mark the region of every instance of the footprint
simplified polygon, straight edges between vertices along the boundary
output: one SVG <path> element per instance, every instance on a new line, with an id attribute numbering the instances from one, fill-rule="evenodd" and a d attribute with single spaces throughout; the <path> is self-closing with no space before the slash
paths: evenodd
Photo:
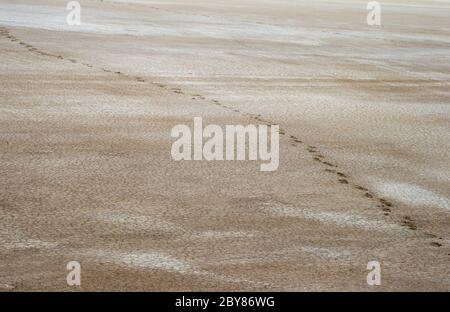
<path id="1" fill-rule="evenodd" d="M 373 198 L 374 196 L 368 192 L 367 192 L 363 195 L 368 198 Z"/>
<path id="2" fill-rule="evenodd" d="M 380 198 L 379 201 L 384 205 L 390 207 L 392 207 L 392 203 L 391 203 L 388 201 L 382 198 Z"/>
<path id="3" fill-rule="evenodd" d="M 59 59 L 65 59 L 60 55 L 53 55 L 39 50 L 31 45 L 19 40 L 15 37 L 9 34 L 9 32 L 5 29 L 0 28 L 0 34 L 14 41 L 19 41 L 19 44 L 28 48 L 32 51 L 44 55 L 55 57 Z M 337 166 L 327 161 L 323 161 L 324 155 L 318 154 L 317 147 L 309 144 L 307 147 L 308 152 L 315 154 L 313 159 L 322 163 L 330 167 L 337 167 Z M 336 170 L 327 168 L 325 172 L 335 173 L 340 177 L 338 181 L 343 184 L 349 184 L 347 177 L 344 173 L 334 171 Z M 391 207 L 391 203 L 384 199 L 379 199 L 380 203 L 383 204 L 383 210 L 386 216 L 392 211 L 384 206 Z M 411 219 L 405 218 L 402 222 L 403 225 L 415 230 L 417 227 Z M 254 119 L 265 123 L 269 126 L 276 125 L 273 122 L 264 120 L 261 115 L 249 115 Z M 232 110 L 237 113 L 241 113 L 238 109 L 234 109 L 222 104 L 216 99 L 210 100 L 215 104 L 224 108 Z M 361 186 L 356 185 L 355 188 L 366 192 L 364 195 L 369 198 L 373 198 L 373 195 L 369 193 L 367 189 Z M 289 137 L 296 143 L 302 143 L 304 142 L 293 135 Z M 125 75 L 128 77 L 133 78 L 137 81 L 142 82 L 146 82 L 143 78 L 136 76 L 136 77 Z M 179 94 L 184 94 L 180 88 L 172 88 L 173 92 Z M 205 98 L 199 94 L 194 94 L 192 98 L 198 97 L 200 99 L 205 100 Z M 112 73 L 113 71 L 102 67 L 101 70 L 107 73 Z M 279 129 L 279 134 L 284 135 L 286 134 L 285 129 Z M 168 88 L 168 86 L 161 84 L 157 84 L 158 87 L 163 88 Z M 82 63 L 83 65 L 93 69 L 93 65 Z M 77 63 L 77 60 L 73 59 L 67 59 L 73 63 Z M 124 75 L 122 72 L 116 70 L 115 74 Z M 437 246 L 442 244 L 434 242 L 434 243 Z M 293 142 L 291 146 L 296 146 Z"/>
<path id="4" fill-rule="evenodd" d="M 412 230 L 417 230 L 417 226 L 411 218 L 412 217 L 406 216 L 402 219 L 401 225 L 407 227 Z"/>

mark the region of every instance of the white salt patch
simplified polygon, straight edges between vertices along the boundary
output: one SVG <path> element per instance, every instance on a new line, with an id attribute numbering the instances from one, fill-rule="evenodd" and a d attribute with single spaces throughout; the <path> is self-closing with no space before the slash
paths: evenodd
<path id="1" fill-rule="evenodd" d="M 306 209 L 304 208 L 291 206 L 274 202 L 264 203 L 265 207 L 272 212 L 283 216 L 298 217 L 318 221 L 325 223 L 332 223 L 341 226 L 347 226 L 370 230 L 386 231 L 387 230 L 398 230 L 403 231 L 403 228 L 395 224 L 390 224 L 383 221 L 372 220 L 365 217 L 354 214 L 351 214 L 335 212 L 315 211 L 310 208 Z"/>
<path id="2" fill-rule="evenodd" d="M 141 268 L 160 269 L 168 271 L 185 273 L 191 270 L 191 266 L 188 262 L 180 260 L 168 255 L 158 252 L 151 251 L 149 252 L 121 252 L 106 250 L 94 249 L 96 250 L 88 250 L 83 252 L 83 255 L 95 258 L 97 261 L 108 262 L 129 267 Z"/>
<path id="3" fill-rule="evenodd" d="M 245 238 L 254 237 L 258 235 L 258 232 L 252 231 L 205 231 L 203 232 L 198 232 L 192 235 L 193 237 L 198 238 L 208 238 L 212 239 L 229 238 Z"/>
<path id="4" fill-rule="evenodd" d="M 222 281 L 230 283 L 245 283 L 255 285 L 266 285 L 266 283 L 261 283 L 242 278 L 238 278 L 195 269 L 192 265 L 187 262 L 159 252 L 120 252 L 108 250 L 94 249 L 82 251 L 82 255 L 94 258 L 98 261 L 104 262 L 106 263 L 111 262 L 115 264 L 128 267 L 148 269 L 161 269 L 166 271 L 197 275 L 208 278 Z"/>
<path id="5" fill-rule="evenodd" d="M 86 22 L 87 20 L 91 20 L 95 21 L 96 19 L 89 10 L 82 10 L 82 23 L 78 26 L 69 26 L 66 21 L 66 17 L 69 11 L 65 9 L 65 5 L 59 6 L 10 4 L 0 4 L 0 24 L 5 25 L 24 27 L 39 28 L 48 30 L 67 31 L 95 32 L 98 33 L 127 33 L 123 27 L 116 26 L 110 25 L 112 24 L 104 25 Z M 95 13 L 98 20 L 113 16 L 111 16 L 104 12 L 97 10 Z"/>
<path id="6" fill-rule="evenodd" d="M 118 23 L 116 13 L 106 10 L 98 10 L 91 8 L 82 10 L 82 21 L 80 26 L 69 26 L 66 22 L 66 17 L 68 13 L 64 6 L 36 5 L 8 4 L 0 4 L 0 24 L 6 25 L 37 28 L 60 31 L 70 31 L 106 34 L 122 34 L 144 36 L 166 36 L 227 38 L 253 39 L 271 41 L 282 41 L 293 42 L 308 45 L 317 45 L 321 42 L 318 38 L 325 37 L 323 33 L 314 29 L 308 29 L 287 25 L 275 25 L 255 23 L 239 20 L 232 20 L 216 16 L 207 16 L 178 12 L 159 11 L 152 16 L 152 23 L 148 23 L 147 19 L 130 15 L 123 11 L 121 15 L 120 23 Z"/>
<path id="7" fill-rule="evenodd" d="M 40 249 L 53 248 L 57 246 L 58 245 L 57 243 L 49 242 L 44 241 L 35 239 L 20 239 L 22 240 L 12 241 L 2 242 L 2 247 L 6 248 L 7 249 L 22 249 L 35 248 Z"/>
<path id="8" fill-rule="evenodd" d="M 406 183 L 390 182 L 379 182 L 375 183 L 376 189 L 385 196 L 399 201 L 408 204 L 422 206 L 432 206 L 450 210 L 450 202 L 447 198 L 434 193 L 428 190 L 422 188 L 416 185 Z"/>
<path id="9" fill-rule="evenodd" d="M 173 223 L 151 216 L 137 215 L 139 216 L 129 214 L 121 213 L 116 213 L 112 212 L 110 213 L 104 213 L 96 215 L 96 219 L 101 221 L 106 222 L 125 227 L 132 229 L 141 230 L 155 230 L 167 232 L 171 232 L 184 231 L 181 227 Z"/>
<path id="10" fill-rule="evenodd" d="M 334 260 L 346 261 L 350 260 L 356 256 L 355 252 L 338 247 L 332 247 L 328 248 L 312 246 L 295 246 L 293 247 L 285 248 L 269 252 L 252 252 L 251 255 L 238 255 L 227 257 L 222 257 L 213 260 L 217 264 L 232 264 L 236 265 L 263 264 L 284 261 L 290 261 L 294 259 L 298 259 L 303 256 L 302 253 L 310 253 L 317 257 L 327 260 L 333 259 Z"/>

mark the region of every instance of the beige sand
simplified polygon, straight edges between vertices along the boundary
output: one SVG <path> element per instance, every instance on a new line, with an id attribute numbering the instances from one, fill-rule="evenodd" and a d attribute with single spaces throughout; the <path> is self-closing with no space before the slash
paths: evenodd
<path id="1" fill-rule="evenodd" d="M 367 26 L 365 1 L 172 1 L 82 1 L 82 26 L 66 26 L 66 1 L 0 1 L 0 173 L 0 290 L 286 290 L 297 291 L 340 290 L 384 291 L 399 290 L 450 290 L 450 37 L 449 2 L 440 1 L 382 1 L 382 27 Z M 172 162 L 170 128 L 179 123 L 191 124 L 193 116 L 201 116 L 209 125 L 277 123 L 282 129 L 279 170 L 272 172 L 259 172 L 259 163 L 247 161 L 209 162 Z M 69 287 L 66 283 L 66 262 L 78 260 L 82 267 L 82 287 Z M 381 262 L 382 286 L 367 286 L 367 262 L 373 260 Z"/>

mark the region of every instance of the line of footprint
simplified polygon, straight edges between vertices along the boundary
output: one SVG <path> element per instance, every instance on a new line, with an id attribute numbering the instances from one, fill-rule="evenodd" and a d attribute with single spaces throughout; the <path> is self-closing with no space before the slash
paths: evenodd
<path id="1" fill-rule="evenodd" d="M 371 192 L 366 188 L 360 185 L 351 182 L 351 178 L 346 174 L 339 170 L 338 165 L 337 165 L 325 159 L 327 158 L 318 150 L 316 146 L 306 144 L 305 142 L 294 135 L 289 135 L 289 139 L 292 146 L 302 145 L 306 147 L 307 152 L 310 153 L 314 160 L 328 167 L 323 170 L 328 173 L 336 175 L 337 181 L 342 184 L 350 186 L 361 192 L 364 197 L 376 201 L 376 207 L 382 211 L 384 216 L 390 217 L 391 221 L 398 222 L 398 220 L 394 220 L 391 215 L 394 204 L 384 198 L 378 196 Z M 260 114 L 244 113 L 237 109 L 220 103 L 218 100 L 211 100 L 214 104 L 237 113 L 243 114 L 257 121 L 265 124 L 269 126 L 271 125 L 275 125 L 276 123 L 272 121 L 264 119 Z M 406 215 L 401 217 L 400 224 L 412 231 L 417 235 L 418 226 L 411 216 Z M 443 238 L 431 233 L 423 233 L 427 238 L 431 238 L 437 240 L 430 243 L 431 246 L 437 247 L 441 247 Z M 280 135 L 288 135 L 286 131 L 280 127 L 279 131 Z"/>
<path id="2" fill-rule="evenodd" d="M 330 161 L 320 152 L 316 146 L 306 144 L 305 142 L 294 135 L 289 135 L 288 139 L 293 147 L 300 145 L 306 148 L 307 152 L 311 154 L 313 160 L 327 167 L 323 170 L 330 174 L 336 175 L 337 182 L 341 184 L 347 185 L 361 192 L 362 195 L 368 199 L 376 201 L 376 207 L 380 209 L 384 216 L 390 217 L 393 222 L 399 222 L 391 216 L 392 210 L 396 207 L 389 201 L 376 195 L 368 189 L 360 185 L 351 182 L 351 178 L 346 174 L 339 170 L 338 166 Z M 145 79 L 139 76 L 132 75 L 102 67 L 97 67 L 88 63 L 78 61 L 72 58 L 66 58 L 61 55 L 54 54 L 44 51 L 22 41 L 10 33 L 8 29 L 4 27 L 0 27 L 0 35 L 9 39 L 10 41 L 15 42 L 26 48 L 31 52 L 46 56 L 68 61 L 72 63 L 78 63 L 88 68 L 101 70 L 106 73 L 110 73 L 140 82 L 146 82 Z M 277 123 L 265 119 L 259 114 L 255 114 L 243 112 L 233 107 L 226 105 L 215 99 L 208 99 L 204 96 L 198 93 L 190 94 L 179 88 L 156 82 L 151 82 L 159 87 L 180 95 L 189 95 L 192 100 L 202 100 L 231 111 L 268 125 L 274 125 Z M 415 233 L 419 230 L 415 221 L 411 216 L 406 215 L 401 217 L 400 221 L 400 225 L 407 228 Z M 431 233 L 423 232 L 425 237 L 433 239 L 430 245 L 436 247 L 441 247 L 443 238 Z M 279 132 L 280 135 L 287 135 L 287 131 L 280 127 Z"/>
<path id="3" fill-rule="evenodd" d="M 64 56 L 47 52 L 36 47 L 21 40 L 9 32 L 11 31 L 4 27 L 0 27 L 0 36 L 4 37 L 8 39 L 12 42 L 15 42 L 27 49 L 28 51 L 44 56 L 52 57 L 57 59 L 62 60 L 68 61 L 75 64 L 77 63 L 88 68 L 101 70 L 106 73 L 111 73 L 128 78 L 134 79 L 136 81 L 141 82 L 145 82 L 145 79 L 139 76 L 129 75 L 119 71 L 114 71 L 106 68 L 98 67 L 88 63 L 84 62 L 80 62 L 76 59 L 64 57 Z"/>

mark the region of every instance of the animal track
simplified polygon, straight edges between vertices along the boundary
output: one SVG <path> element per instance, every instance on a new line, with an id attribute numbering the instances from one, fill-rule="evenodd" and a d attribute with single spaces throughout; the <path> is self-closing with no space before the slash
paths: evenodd
<path id="1" fill-rule="evenodd" d="M 339 183 L 352 186 L 363 193 L 363 196 L 371 200 L 376 199 L 379 203 L 376 207 L 381 209 L 384 215 L 390 215 L 393 204 L 385 199 L 377 197 L 368 191 L 368 189 L 360 185 L 350 184 L 349 179 L 351 180 L 349 176 L 342 172 L 331 168 L 338 168 L 338 166 L 328 161 L 324 155 L 320 153 L 316 146 L 310 145 L 306 145 L 306 151 L 313 156 L 313 160 L 318 162 L 326 166 L 325 171 L 331 174 L 335 174 Z M 109 69 L 101 67 L 97 67 L 88 63 L 78 61 L 72 58 L 66 58 L 61 55 L 49 53 L 27 43 L 12 35 L 8 29 L 4 27 L 0 27 L 0 36 L 7 38 L 12 42 L 16 43 L 34 53 L 44 56 L 52 57 L 60 60 L 64 60 L 75 64 L 77 63 L 89 69 L 97 69 L 107 73 L 111 73 L 128 78 L 132 79 L 139 82 L 145 82 L 145 78 L 125 74 L 119 71 L 113 71 Z M 249 117 L 256 121 L 264 123 L 268 126 L 277 124 L 274 121 L 266 120 L 259 114 L 255 114 L 245 113 L 235 108 L 222 104 L 218 99 L 213 99 L 209 102 L 215 105 Z M 406 216 L 401 219 L 401 225 L 408 228 L 413 231 L 417 231 L 417 226 L 410 216 Z M 297 146 L 296 143 L 304 145 L 304 141 L 293 135 L 288 135 L 292 146 Z M 206 100 L 205 97 L 199 94 L 192 94 L 192 99 Z M 179 88 L 171 88 L 171 91 L 178 94 L 186 94 Z M 159 83 L 153 83 L 160 88 L 168 89 L 169 86 Z M 436 247 L 441 247 L 443 244 L 434 241 L 429 244 Z M 280 135 L 286 135 L 286 130 L 279 128 Z M 427 233 L 424 235 L 433 235 L 434 239 L 437 235 Z"/>
<path id="2" fill-rule="evenodd" d="M 84 62 L 80 62 L 73 58 L 64 58 L 63 56 L 59 55 L 52 54 L 41 50 L 31 45 L 26 43 L 11 35 L 8 30 L 4 28 L 0 28 L 0 36 L 5 36 L 13 42 L 18 41 L 19 45 L 20 45 L 26 48 L 31 52 L 37 53 L 37 54 L 56 58 L 60 60 L 65 60 L 74 64 L 78 63 L 86 67 L 91 69 L 96 67 L 94 65 Z M 133 76 L 127 75 L 120 71 L 113 71 L 109 69 L 101 67 L 102 68 L 96 68 L 106 73 L 113 73 L 117 75 L 122 76 L 128 77 L 135 80 L 139 82 L 145 82 L 144 78 L 137 76 Z"/>
<path id="3" fill-rule="evenodd" d="M 417 230 L 417 226 L 410 216 L 404 216 L 401 225 L 407 227 L 412 230 Z"/>
<path id="4" fill-rule="evenodd" d="M 301 143 L 299 144 L 303 143 L 303 141 L 299 139 L 294 136 L 291 135 L 290 138 L 296 143 Z"/>
<path id="5" fill-rule="evenodd" d="M 366 191 L 368 191 L 368 189 L 358 185 L 356 185 L 355 188 L 359 190 Z"/>
<path id="6" fill-rule="evenodd" d="M 427 237 L 432 238 L 437 238 L 437 235 L 430 233 L 424 233 Z"/>
<path id="7" fill-rule="evenodd" d="M 392 207 L 392 203 L 391 203 L 388 201 L 382 198 L 379 198 L 380 203 L 385 206 Z"/>

